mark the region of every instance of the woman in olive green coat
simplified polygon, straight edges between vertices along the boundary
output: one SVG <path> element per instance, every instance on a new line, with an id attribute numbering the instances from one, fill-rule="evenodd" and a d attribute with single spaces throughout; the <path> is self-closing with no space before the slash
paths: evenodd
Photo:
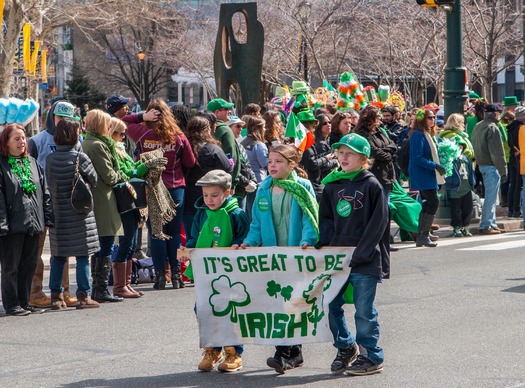
<path id="1" fill-rule="evenodd" d="M 115 184 L 123 182 L 124 178 L 119 172 L 118 163 L 115 157 L 115 150 L 114 141 L 108 137 L 110 125 L 110 115 L 100 110 L 90 110 L 85 118 L 86 130 L 86 137 L 82 144 L 83 150 L 90 158 L 98 176 L 98 182 L 96 187 L 92 188 L 94 203 L 94 211 L 99 237 L 100 251 L 93 256 L 91 262 L 91 267 L 93 283 L 92 288 L 92 299 L 101 302 L 112 302 L 124 300 L 108 292 L 108 282 L 111 265 L 111 258 L 114 246 L 115 237 L 123 234 L 121 219 L 119 214 L 115 195 L 112 188 Z"/>

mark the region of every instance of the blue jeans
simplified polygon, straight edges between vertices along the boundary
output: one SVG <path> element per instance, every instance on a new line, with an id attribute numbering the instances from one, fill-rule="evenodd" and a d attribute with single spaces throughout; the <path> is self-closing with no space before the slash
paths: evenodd
<path id="1" fill-rule="evenodd" d="M 500 185 L 500 176 L 495 166 L 478 166 L 483 177 L 485 196 L 482 211 L 482 215 L 479 229 L 482 230 L 490 228 L 497 228 L 496 219 L 496 205 L 497 197 Z"/>
<path id="2" fill-rule="evenodd" d="M 367 350 L 368 353 L 367 358 L 375 364 L 379 364 L 383 362 L 384 358 L 382 348 L 378 346 L 379 332 L 378 314 L 374 304 L 375 295 L 378 281 L 378 277 L 352 272 L 347 281 L 339 293 L 329 306 L 329 324 L 334 340 L 334 345 L 336 348 L 343 349 L 350 347 L 353 343 L 357 343 Z M 349 283 L 353 285 L 353 291 L 355 311 L 355 316 L 356 337 L 351 333 L 347 326 L 343 308 L 342 308 L 345 303 L 343 295 Z"/>
<path id="3" fill-rule="evenodd" d="M 137 242 L 137 235 L 138 229 L 139 215 L 138 210 L 134 210 L 124 213 L 120 214 L 121 220 L 123 227 L 124 231 L 124 235 L 119 237 L 119 242 L 118 251 L 116 256 L 113 261 L 117 263 L 122 263 L 132 259 L 132 256 L 135 250 Z"/>
<path id="4" fill-rule="evenodd" d="M 77 292 L 81 292 L 84 294 L 89 295 L 90 288 L 89 281 L 89 260 L 87 256 L 76 256 L 76 272 Z M 53 256 L 51 261 L 49 287 L 51 291 L 59 293 L 63 291 L 62 284 L 62 279 L 63 269 L 67 259 L 65 256 Z"/>
<path id="5" fill-rule="evenodd" d="M 170 222 L 163 226 L 164 234 L 171 236 L 171 239 L 167 240 L 163 240 L 157 239 L 152 235 L 150 221 L 147 222 L 149 235 L 151 241 L 150 246 L 151 254 L 155 270 L 158 271 L 164 271 L 166 260 L 169 261 L 171 269 L 175 271 L 180 270 L 180 263 L 177 259 L 177 251 L 181 244 L 180 231 L 183 219 L 184 201 L 184 190 L 183 186 L 178 188 L 167 189 L 177 206 L 176 211 L 176 215 Z"/>
<path id="6" fill-rule="evenodd" d="M 114 236 L 99 236 L 99 243 L 100 249 L 96 254 L 96 256 L 101 257 L 111 257 L 112 255 L 114 246 L 115 238 Z"/>

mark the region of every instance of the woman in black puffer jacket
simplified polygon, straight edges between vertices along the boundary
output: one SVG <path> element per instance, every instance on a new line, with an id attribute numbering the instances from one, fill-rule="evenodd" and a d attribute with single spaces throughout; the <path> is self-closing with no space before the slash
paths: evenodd
<path id="1" fill-rule="evenodd" d="M 95 218 L 93 210 L 86 214 L 79 213 L 71 206 L 71 195 L 75 173 L 77 158 L 79 173 L 87 184 L 91 187 L 97 186 L 97 175 L 90 159 L 81 149 L 80 143 L 78 143 L 79 133 L 79 123 L 68 119 L 64 119 L 58 123 L 54 133 L 54 140 L 57 147 L 55 152 L 48 155 L 46 162 L 46 175 L 55 216 L 55 227 L 49 231 L 51 253 L 53 258 L 51 264 L 49 285 L 52 295 L 52 309 L 57 310 L 62 310 L 66 307 L 62 293 L 61 283 L 63 268 L 68 256 L 76 256 L 77 304 L 77 309 L 99 307 L 99 304 L 90 298 L 89 271 L 89 256 L 93 254 L 99 250 L 99 242 Z"/>

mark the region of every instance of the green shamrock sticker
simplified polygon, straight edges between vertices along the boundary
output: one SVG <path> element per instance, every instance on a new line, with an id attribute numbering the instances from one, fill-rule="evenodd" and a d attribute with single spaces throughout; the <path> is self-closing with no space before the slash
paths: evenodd
<path id="1" fill-rule="evenodd" d="M 351 203 L 345 200 L 340 200 L 337 205 L 336 208 L 337 213 L 341 216 L 343 217 L 347 217 L 351 214 L 352 210 L 352 206 Z"/>
<path id="2" fill-rule="evenodd" d="M 259 210 L 265 212 L 269 210 L 269 204 L 267 198 L 263 197 L 260 197 L 258 201 L 258 206 Z"/>
<path id="3" fill-rule="evenodd" d="M 213 292 L 209 299 L 209 302 L 212 308 L 213 315 L 221 317 L 230 314 L 230 319 L 232 323 L 236 323 L 238 319 L 236 308 L 247 306 L 252 302 L 244 284 L 240 282 L 236 282 L 232 284 L 230 279 L 225 275 L 221 275 L 220 277 L 212 281 L 211 285 Z"/>

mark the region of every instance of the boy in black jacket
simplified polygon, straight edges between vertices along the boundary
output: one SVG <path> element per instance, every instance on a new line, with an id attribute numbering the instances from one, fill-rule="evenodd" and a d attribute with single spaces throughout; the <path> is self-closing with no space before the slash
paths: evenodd
<path id="1" fill-rule="evenodd" d="M 334 340 L 334 345 L 339 351 L 331 366 L 332 373 L 346 373 L 352 375 L 366 375 L 382 372 L 383 350 L 378 346 L 379 334 L 378 315 L 374 305 L 377 283 L 389 276 L 389 255 L 387 247 L 384 243 L 389 221 L 388 202 L 381 185 L 371 172 L 365 170 L 369 166 L 370 146 L 365 137 L 352 133 L 345 136 L 331 147 L 338 150 L 338 158 L 341 169 L 331 173 L 322 181 L 325 186 L 320 204 L 319 226 L 320 230 L 319 246 L 348 246 L 355 247 L 350 264 L 352 268 L 349 278 L 329 307 L 329 321 Z M 353 287 L 356 333 L 355 337 L 348 329 L 342 307 L 345 303 L 344 294 L 349 284 Z"/>

